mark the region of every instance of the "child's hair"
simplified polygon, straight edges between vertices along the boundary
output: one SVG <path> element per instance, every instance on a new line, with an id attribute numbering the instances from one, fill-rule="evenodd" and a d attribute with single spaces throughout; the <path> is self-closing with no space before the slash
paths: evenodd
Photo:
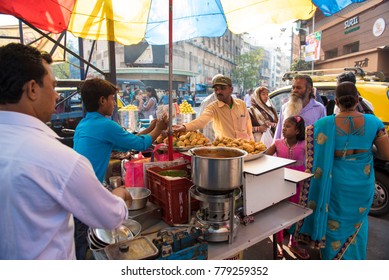
<path id="1" fill-rule="evenodd" d="M 298 116 L 292 116 L 285 119 L 285 123 L 287 121 L 294 123 L 295 123 L 296 127 L 299 131 L 299 132 L 296 136 L 296 137 L 298 141 L 302 141 L 305 140 L 305 124 L 304 120 L 301 116 L 297 115 Z"/>

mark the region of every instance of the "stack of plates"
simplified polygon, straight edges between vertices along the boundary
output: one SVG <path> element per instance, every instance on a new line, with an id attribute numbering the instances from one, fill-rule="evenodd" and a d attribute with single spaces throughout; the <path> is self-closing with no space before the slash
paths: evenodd
<path id="1" fill-rule="evenodd" d="M 89 228 L 87 237 L 91 251 L 96 250 L 104 249 L 108 245 L 117 243 L 123 241 L 132 239 L 140 234 L 141 226 L 138 222 L 134 220 L 129 219 L 124 221 L 122 225 L 117 228 L 116 230 L 96 229 Z"/>

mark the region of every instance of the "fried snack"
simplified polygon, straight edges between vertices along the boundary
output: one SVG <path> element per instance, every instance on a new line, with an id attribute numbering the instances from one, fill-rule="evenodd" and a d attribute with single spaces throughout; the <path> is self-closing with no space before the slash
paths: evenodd
<path id="1" fill-rule="evenodd" d="M 217 137 L 212 143 L 213 146 L 225 147 L 229 147 L 238 148 L 244 150 L 250 154 L 257 154 L 266 150 L 268 148 L 261 142 L 255 142 L 255 141 L 238 138 L 239 139 L 232 139 L 228 137 L 223 137 L 221 138 Z"/>
<path id="2" fill-rule="evenodd" d="M 174 146 L 182 148 L 183 147 L 191 147 L 197 145 L 206 145 L 209 143 L 209 139 L 206 138 L 201 132 L 197 131 L 188 131 L 186 132 L 177 132 L 173 133 L 172 137 Z M 168 137 L 164 136 L 162 134 L 157 137 L 156 142 L 157 144 L 162 143 L 168 144 Z"/>
<path id="3" fill-rule="evenodd" d="M 157 140 L 155 140 L 157 144 L 163 143 L 164 138 L 162 137 L 164 136 L 160 135 L 155 139 Z"/>
<path id="4" fill-rule="evenodd" d="M 243 149 L 249 153 L 255 152 L 253 151 L 255 150 L 254 146 L 249 143 L 244 143 L 243 145 Z"/>
<path id="5" fill-rule="evenodd" d="M 178 141 L 173 142 L 174 144 L 174 146 L 181 147 L 189 147 L 197 145 L 204 145 L 208 143 L 209 141 L 201 132 L 197 131 L 191 131 L 187 132 L 182 136 L 178 137 Z"/>

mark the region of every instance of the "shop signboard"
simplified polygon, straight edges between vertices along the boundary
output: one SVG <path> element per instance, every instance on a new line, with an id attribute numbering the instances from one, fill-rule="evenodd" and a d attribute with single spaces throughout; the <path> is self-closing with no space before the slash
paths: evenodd
<path id="1" fill-rule="evenodd" d="M 310 61 L 315 61 L 320 59 L 321 39 L 322 33 L 321 31 L 317 31 L 308 35 L 306 38 L 305 51 L 305 61 L 309 62 Z"/>

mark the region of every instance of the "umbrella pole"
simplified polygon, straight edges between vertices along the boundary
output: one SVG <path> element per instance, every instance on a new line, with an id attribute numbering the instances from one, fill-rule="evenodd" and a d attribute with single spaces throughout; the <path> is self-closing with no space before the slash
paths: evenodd
<path id="1" fill-rule="evenodd" d="M 168 109 L 169 115 L 168 136 L 168 153 L 169 161 L 173 161 L 173 142 L 172 121 L 172 108 L 173 104 L 172 95 L 172 90 L 173 68 L 172 63 L 173 49 L 172 45 L 173 31 L 172 25 L 173 27 L 173 0 L 169 0 L 169 106 L 168 104 L 169 111 Z"/>

